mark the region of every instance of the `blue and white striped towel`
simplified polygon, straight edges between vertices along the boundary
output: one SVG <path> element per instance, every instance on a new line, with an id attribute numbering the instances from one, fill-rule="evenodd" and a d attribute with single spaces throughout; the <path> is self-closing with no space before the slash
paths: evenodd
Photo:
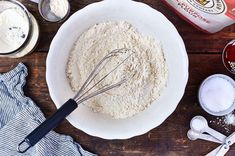
<path id="1" fill-rule="evenodd" d="M 95 156 L 95 154 L 90 153 L 82 149 L 82 148 L 78 143 L 74 142 L 72 138 L 68 136 L 58 134 L 53 131 L 49 133 L 40 141 L 35 146 L 28 150 L 25 154 L 21 154 L 17 152 L 17 145 L 32 131 L 41 123 L 45 120 L 45 118 L 40 110 L 34 103 L 30 98 L 24 96 L 23 87 L 26 81 L 25 78 L 27 75 L 27 69 L 24 64 L 20 63 L 16 68 L 9 72 L 4 74 L 0 74 L 0 156 L 19 156 L 23 155 L 32 156 L 89 156 Z"/>

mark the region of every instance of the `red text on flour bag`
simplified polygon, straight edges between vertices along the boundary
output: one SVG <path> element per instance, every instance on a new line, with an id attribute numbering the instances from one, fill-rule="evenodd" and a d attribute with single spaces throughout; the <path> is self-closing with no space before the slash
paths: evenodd
<path id="1" fill-rule="evenodd" d="M 218 31 L 219 31 L 225 27 L 234 23 L 235 23 L 235 0 L 163 0 L 167 5 L 174 9 L 176 13 L 199 29 L 210 33 L 214 33 Z"/>

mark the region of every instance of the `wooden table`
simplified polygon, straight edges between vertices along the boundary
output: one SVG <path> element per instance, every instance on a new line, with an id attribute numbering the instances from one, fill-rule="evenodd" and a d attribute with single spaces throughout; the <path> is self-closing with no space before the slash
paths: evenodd
<path id="1" fill-rule="evenodd" d="M 86 149 L 101 155 L 109 155 L 118 156 L 122 155 L 135 156 L 140 156 L 144 155 L 149 156 L 197 156 L 206 154 L 217 146 L 217 144 L 204 141 L 190 141 L 186 136 L 187 131 L 189 128 L 189 123 L 192 117 L 196 115 L 203 115 L 209 120 L 215 121 L 209 125 L 227 135 L 231 133 L 235 128 L 229 126 L 230 132 L 227 133 L 224 128 L 218 125 L 217 124 L 218 119 L 204 112 L 198 104 L 197 93 L 200 83 L 209 75 L 217 73 L 221 73 L 233 76 L 224 69 L 221 59 L 221 52 L 226 43 L 235 38 L 235 25 L 226 28 L 221 32 L 211 35 L 200 32 L 184 21 L 177 16 L 159 0 L 142 0 L 142 1 L 163 13 L 175 26 L 184 40 L 187 50 L 190 62 L 189 73 L 189 79 L 185 94 L 174 113 L 160 126 L 141 136 L 139 136 L 126 140 L 105 140 L 87 135 L 87 134 L 73 127 L 69 122 L 65 121 L 56 129 L 56 132 L 70 135 Z M 44 21 L 39 15 L 36 4 L 32 3 L 27 0 L 20 0 L 26 5 L 29 10 L 36 18 L 40 25 L 41 35 L 39 44 L 33 53 L 25 57 L 18 59 L 0 59 L 0 72 L 5 72 L 11 69 L 20 62 L 24 63 L 28 66 L 29 72 L 25 89 L 25 94 L 33 99 L 41 109 L 47 118 L 57 110 L 55 106 L 50 98 L 45 78 L 46 59 L 50 43 L 61 24 L 55 24 Z M 72 0 L 70 1 L 72 8 L 71 14 L 91 3 L 95 2 L 95 0 Z M 230 156 L 235 155 L 235 146 L 233 146 L 228 154 Z"/>

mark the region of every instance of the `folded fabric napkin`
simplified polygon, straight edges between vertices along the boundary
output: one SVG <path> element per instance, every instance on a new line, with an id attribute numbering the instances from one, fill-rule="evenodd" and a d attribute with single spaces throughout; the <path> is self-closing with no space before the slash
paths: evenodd
<path id="1" fill-rule="evenodd" d="M 72 138 L 68 136 L 58 134 L 53 131 L 49 133 L 33 147 L 29 149 L 26 153 L 22 154 L 17 152 L 17 145 L 31 132 L 41 123 L 45 120 L 45 118 L 40 110 L 31 99 L 25 96 L 23 92 L 23 87 L 26 81 L 25 78 L 27 75 L 27 69 L 24 64 L 20 63 L 16 68 L 9 72 L 4 74 L 0 74 L 0 156 L 18 156 L 22 155 L 35 156 L 95 156 L 95 154 L 90 153 L 84 150 L 78 143 L 74 142 Z"/>

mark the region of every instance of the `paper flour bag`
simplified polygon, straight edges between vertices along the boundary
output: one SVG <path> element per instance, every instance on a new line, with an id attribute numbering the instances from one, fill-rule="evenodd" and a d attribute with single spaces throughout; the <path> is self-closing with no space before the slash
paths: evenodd
<path id="1" fill-rule="evenodd" d="M 167 5 L 174 9 L 177 14 L 190 23 L 201 30 L 211 33 L 214 33 L 222 29 L 227 26 L 232 24 L 235 23 L 235 0 L 163 0 Z"/>

